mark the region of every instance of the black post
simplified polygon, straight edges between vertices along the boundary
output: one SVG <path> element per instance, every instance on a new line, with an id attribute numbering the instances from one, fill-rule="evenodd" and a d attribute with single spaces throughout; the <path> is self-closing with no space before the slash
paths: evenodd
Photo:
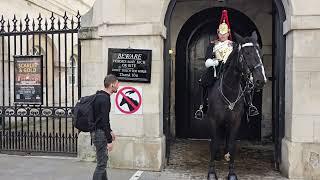
<path id="1" fill-rule="evenodd" d="M 171 17 L 176 4 L 176 0 L 171 0 L 168 7 L 164 23 L 167 29 L 167 38 L 164 42 L 164 50 L 163 54 L 164 62 L 164 81 L 163 102 L 163 115 L 164 131 L 166 138 L 166 152 L 165 156 L 167 159 L 167 163 L 169 163 L 170 149 L 171 136 L 170 119 L 170 105 L 171 85 L 171 68 L 172 61 L 170 57 L 169 51 L 171 47 L 170 28 Z"/>

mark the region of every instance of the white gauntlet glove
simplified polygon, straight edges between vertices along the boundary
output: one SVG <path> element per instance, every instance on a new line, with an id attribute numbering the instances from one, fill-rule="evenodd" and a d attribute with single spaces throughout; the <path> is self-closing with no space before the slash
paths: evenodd
<path id="1" fill-rule="evenodd" d="M 207 69 L 208 68 L 212 66 L 214 67 L 218 65 L 219 63 L 217 59 L 208 59 L 205 61 L 205 65 Z"/>
<path id="2" fill-rule="evenodd" d="M 214 77 L 218 76 L 216 74 L 216 68 L 215 67 L 219 65 L 219 61 L 216 59 L 207 59 L 205 63 L 206 68 L 213 67 L 214 71 Z"/>

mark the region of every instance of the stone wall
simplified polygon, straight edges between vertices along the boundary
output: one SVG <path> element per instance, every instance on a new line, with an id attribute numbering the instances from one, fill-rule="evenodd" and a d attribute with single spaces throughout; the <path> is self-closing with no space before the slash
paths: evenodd
<path id="1" fill-rule="evenodd" d="M 320 39 L 320 28 L 319 21 L 320 17 L 319 8 L 320 2 L 315 0 L 311 0 L 307 2 L 299 0 L 293 0 L 289 1 L 283 1 L 286 11 L 287 19 L 284 25 L 284 33 L 287 39 L 286 72 L 286 98 L 285 137 L 282 142 L 282 162 L 281 169 L 284 174 L 291 178 L 320 179 L 320 114 L 318 108 L 320 104 L 320 93 L 319 89 L 320 75 L 320 53 L 318 44 Z"/>
<path id="2" fill-rule="evenodd" d="M 148 49 L 152 50 L 152 58 L 151 83 L 129 83 L 121 82 L 121 86 L 138 86 L 142 88 L 143 94 L 142 100 L 143 104 L 142 108 L 143 112 L 141 115 L 121 115 L 115 114 L 114 99 L 114 95 L 112 98 L 112 106 L 110 115 L 112 128 L 118 137 L 115 142 L 114 149 L 110 154 L 110 166 L 117 168 L 144 169 L 151 170 L 161 170 L 164 163 L 165 138 L 163 134 L 163 69 L 163 41 L 166 35 L 166 29 L 161 21 L 163 7 L 167 4 L 159 0 L 155 1 L 143 0 L 136 1 L 116 0 L 97 0 L 91 11 L 83 17 L 82 26 L 85 27 L 81 30 L 80 35 L 82 46 L 82 89 L 83 95 L 94 93 L 98 89 L 103 88 L 103 79 L 107 73 L 108 65 L 108 48 L 119 48 Z"/>

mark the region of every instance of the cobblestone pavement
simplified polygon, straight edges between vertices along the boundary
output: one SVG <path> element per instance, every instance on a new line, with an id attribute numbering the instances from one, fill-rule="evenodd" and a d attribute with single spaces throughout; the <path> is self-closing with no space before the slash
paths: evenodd
<path id="1" fill-rule="evenodd" d="M 157 176 L 146 173 L 141 179 L 149 180 L 158 179 L 163 180 L 167 179 L 196 180 L 206 179 L 209 160 L 209 142 L 205 141 L 177 140 L 172 144 L 169 164 L 162 173 Z M 272 144 L 264 145 L 241 144 L 241 148 L 239 148 L 236 163 L 236 171 L 239 179 L 244 180 L 285 180 L 286 178 L 282 177 L 278 171 L 273 170 L 273 148 Z M 228 173 L 228 163 L 223 160 L 217 162 L 217 174 L 220 179 L 225 179 Z"/>

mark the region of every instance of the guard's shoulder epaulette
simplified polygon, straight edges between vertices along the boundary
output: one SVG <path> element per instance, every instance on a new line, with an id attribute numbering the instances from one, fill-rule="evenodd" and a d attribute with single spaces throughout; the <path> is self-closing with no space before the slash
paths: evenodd
<path id="1" fill-rule="evenodd" d="M 213 40 L 209 42 L 212 44 L 214 44 L 218 42 L 218 40 Z"/>

